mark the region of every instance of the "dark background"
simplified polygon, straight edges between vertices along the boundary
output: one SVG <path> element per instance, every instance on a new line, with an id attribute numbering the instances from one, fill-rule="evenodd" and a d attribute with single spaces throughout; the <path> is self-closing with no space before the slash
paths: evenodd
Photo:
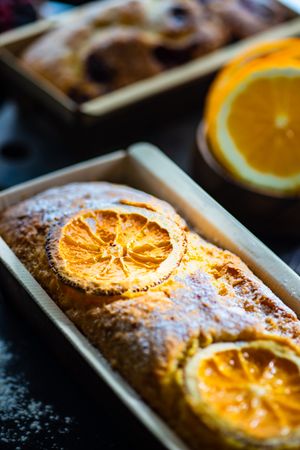
<path id="1" fill-rule="evenodd" d="M 207 78 L 203 83 L 179 90 L 115 114 L 91 127 L 65 126 L 40 106 L 15 89 L 7 80 L 0 80 L 0 190 L 41 174 L 126 146 L 139 140 L 148 141 L 158 146 L 172 159 L 188 173 L 195 175 L 198 168 L 194 166 L 195 132 L 202 115 L 203 101 L 211 79 Z M 14 422 L 1 421 L 0 409 L 0 449 L 55 449 L 74 450 L 78 449 L 157 450 L 161 447 L 126 410 L 102 383 L 86 385 L 88 379 L 93 376 L 86 367 L 80 368 L 80 374 L 85 372 L 86 378 L 78 374 L 75 369 L 57 358 L 48 347 L 43 338 L 14 308 L 8 295 L 3 291 L 0 295 L 0 342 L 8 347 L 13 356 L 6 368 L 6 376 L 10 376 L 26 387 L 26 397 L 23 403 L 33 398 L 51 407 L 58 417 L 54 421 L 41 420 L 42 428 L 39 432 L 25 432 Z M 298 239 L 287 239 L 283 236 L 270 239 L 267 234 L 260 237 L 295 270 L 300 272 L 300 245 Z M 4 430 L 15 432 L 14 442 L 3 442 Z M 66 430 L 64 426 L 66 417 L 71 419 Z M 27 436 L 26 442 L 21 443 L 24 432 Z M 0 371 L 0 397 L 2 388 Z M 247 227 L 247 216 L 243 221 Z"/>

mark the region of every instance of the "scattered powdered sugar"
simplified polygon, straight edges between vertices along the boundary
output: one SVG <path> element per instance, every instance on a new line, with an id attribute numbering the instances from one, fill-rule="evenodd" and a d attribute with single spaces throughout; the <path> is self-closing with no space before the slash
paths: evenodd
<path id="1" fill-rule="evenodd" d="M 28 384 L 24 379 L 24 375 L 11 375 L 9 369 L 10 362 L 13 362 L 14 356 L 10 351 L 6 343 L 0 340 L 0 448 L 7 446 L 16 450 L 21 450 L 28 447 L 32 439 L 38 439 L 39 435 L 42 436 L 42 441 L 47 443 L 47 449 L 57 450 L 61 448 L 53 441 L 54 437 L 54 432 L 64 434 L 69 433 L 73 420 L 71 417 L 63 417 L 55 413 L 53 406 L 44 403 L 30 397 Z"/>

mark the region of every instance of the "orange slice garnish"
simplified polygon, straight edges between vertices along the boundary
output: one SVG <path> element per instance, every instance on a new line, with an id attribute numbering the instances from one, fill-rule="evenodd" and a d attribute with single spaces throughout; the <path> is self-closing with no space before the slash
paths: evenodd
<path id="1" fill-rule="evenodd" d="M 122 294 L 127 291 L 135 292 L 145 290 L 163 282 L 179 264 L 185 251 L 185 233 L 176 223 L 155 212 L 132 206 L 110 206 L 95 210 L 85 210 L 71 217 L 65 218 L 62 223 L 56 224 L 50 229 L 47 242 L 47 252 L 51 267 L 63 282 L 90 294 L 99 295 L 115 295 Z"/>
<path id="2" fill-rule="evenodd" d="M 276 341 L 270 340 L 261 340 L 250 342 L 220 343 L 211 345 L 195 354 L 188 363 L 185 370 L 185 383 L 188 400 L 196 415 L 200 416 L 207 426 L 220 432 L 230 440 L 238 444 L 239 448 L 300 448 L 300 357 L 293 349 Z"/>

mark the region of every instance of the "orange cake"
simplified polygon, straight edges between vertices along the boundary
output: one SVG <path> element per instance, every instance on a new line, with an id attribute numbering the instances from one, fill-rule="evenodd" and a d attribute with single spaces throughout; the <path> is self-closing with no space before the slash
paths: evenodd
<path id="1" fill-rule="evenodd" d="M 101 182 L 71 184 L 48 190 L 5 210 L 0 217 L 0 234 L 32 274 L 74 323 L 101 352 L 115 369 L 120 372 L 150 406 L 161 415 L 192 448 L 209 450 L 234 449 L 300 449 L 300 324 L 295 314 L 264 285 L 237 256 L 206 241 L 188 228 L 185 222 L 168 203 L 129 187 Z"/>

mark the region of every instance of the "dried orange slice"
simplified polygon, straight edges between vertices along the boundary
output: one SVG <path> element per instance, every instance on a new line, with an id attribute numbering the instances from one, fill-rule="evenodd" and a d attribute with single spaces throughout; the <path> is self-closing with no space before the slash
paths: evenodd
<path id="1" fill-rule="evenodd" d="M 138 291 L 145 290 L 162 282 L 168 277 L 180 262 L 185 250 L 185 233 L 176 223 L 155 212 L 136 207 L 125 206 L 110 206 L 95 210 L 85 210 L 71 217 L 65 218 L 62 223 L 54 225 L 49 232 L 47 243 L 47 253 L 51 266 L 63 282 L 91 294 L 98 295 L 114 295 L 121 294 L 127 291 Z"/>
<path id="2" fill-rule="evenodd" d="M 274 340 L 260 340 L 251 342 L 219 343 L 211 345 L 195 354 L 188 363 L 185 370 L 185 383 L 188 400 L 194 411 L 204 422 L 208 427 L 213 429 L 227 440 L 241 448 L 279 449 L 286 448 L 300 449 L 300 357 L 293 349 Z"/>
<path id="3" fill-rule="evenodd" d="M 208 126 L 208 136 L 212 151 L 225 168 L 234 176 L 250 185 L 254 185 L 262 189 L 285 194 L 298 192 L 300 188 L 300 153 L 299 149 L 300 135 L 300 64 L 296 61 L 289 60 L 281 62 L 276 60 L 276 66 L 272 61 L 256 64 L 252 64 L 251 68 L 245 67 L 234 81 L 227 85 L 223 100 L 210 122 Z"/>

